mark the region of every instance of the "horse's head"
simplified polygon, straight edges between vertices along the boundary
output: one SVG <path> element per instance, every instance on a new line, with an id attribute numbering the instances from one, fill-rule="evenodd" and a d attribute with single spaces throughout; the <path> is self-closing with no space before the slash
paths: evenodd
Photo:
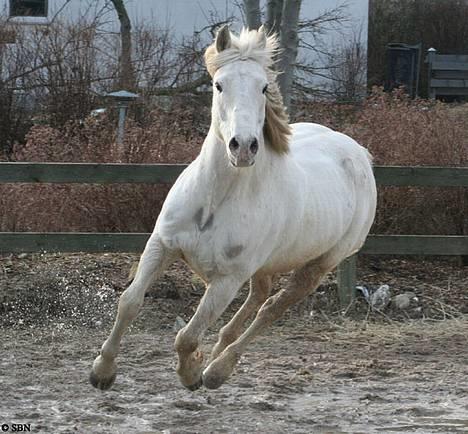
<path id="1" fill-rule="evenodd" d="M 257 156 L 265 151 L 265 141 L 274 150 L 280 153 L 287 152 L 287 136 L 290 134 L 286 116 L 275 80 L 275 75 L 271 69 L 272 57 L 277 47 L 276 37 L 268 38 L 262 28 L 257 31 L 243 31 L 239 37 L 232 35 L 226 25 L 217 34 L 214 44 L 209 47 L 205 55 L 208 70 L 213 78 L 213 103 L 212 114 L 215 131 L 225 144 L 228 157 L 231 164 L 236 167 L 247 167 L 253 165 Z M 277 104 L 275 112 L 272 102 Z"/>

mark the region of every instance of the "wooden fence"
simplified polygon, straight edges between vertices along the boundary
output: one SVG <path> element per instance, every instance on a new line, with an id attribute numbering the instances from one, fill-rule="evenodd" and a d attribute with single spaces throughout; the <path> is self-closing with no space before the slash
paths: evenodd
<path id="1" fill-rule="evenodd" d="M 186 165 L 146 164 L 92 164 L 70 163 L 0 163 L 0 183 L 94 183 L 98 184 L 119 183 L 173 183 Z M 19 232 L 0 232 L 0 254 L 43 251 L 52 252 L 141 252 L 150 234 L 146 233 L 41 233 Z M 468 255 L 468 236 L 394 235 L 370 235 L 359 254 L 432 255 Z M 376 166 L 374 171 L 378 185 L 385 186 L 464 187 L 468 187 L 468 167 L 420 167 Z M 356 277 L 356 256 L 344 261 L 338 268 L 338 285 L 340 299 L 343 305 L 347 305 L 354 296 Z"/>

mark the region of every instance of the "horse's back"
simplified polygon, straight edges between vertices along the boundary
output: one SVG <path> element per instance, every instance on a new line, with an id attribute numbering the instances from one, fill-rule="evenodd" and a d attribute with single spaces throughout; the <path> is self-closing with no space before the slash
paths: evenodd
<path id="1" fill-rule="evenodd" d="M 293 135 L 290 144 L 291 156 L 298 171 L 306 190 L 312 191 L 315 196 L 319 195 L 320 199 L 315 205 L 321 203 L 321 211 L 314 210 L 313 219 L 319 219 L 325 228 L 329 226 L 335 228 L 342 227 L 342 238 L 350 251 L 345 254 L 350 254 L 361 246 L 368 232 L 375 215 L 376 199 L 376 190 L 371 161 L 371 157 L 367 150 L 347 135 L 332 130 L 324 126 L 311 123 L 292 124 Z"/>
<path id="2" fill-rule="evenodd" d="M 319 124 L 309 123 L 296 123 L 291 125 L 293 132 L 291 143 L 291 152 L 297 161 L 307 161 L 311 160 L 315 161 L 321 158 L 336 159 L 340 164 L 342 158 L 351 157 L 358 159 L 363 159 L 365 163 L 370 165 L 371 160 L 370 155 L 363 147 L 350 137 L 346 135 Z"/>
<path id="3" fill-rule="evenodd" d="M 292 124 L 293 135 L 290 145 L 291 155 L 297 167 L 303 169 L 304 177 L 312 182 L 325 181 L 329 178 L 336 182 L 342 178 L 345 183 L 359 184 L 364 180 L 371 186 L 375 184 L 372 172 L 372 158 L 367 150 L 350 137 L 322 125 L 309 123 Z"/>

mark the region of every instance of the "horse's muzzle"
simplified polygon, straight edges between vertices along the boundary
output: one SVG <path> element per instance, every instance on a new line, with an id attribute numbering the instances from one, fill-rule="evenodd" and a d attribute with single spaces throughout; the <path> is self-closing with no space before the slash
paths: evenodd
<path id="1" fill-rule="evenodd" d="M 257 153 L 258 149 L 258 140 L 255 138 L 250 138 L 246 140 L 241 140 L 237 137 L 233 137 L 229 142 L 229 158 L 232 165 L 236 167 L 248 167 L 252 166 L 255 162 L 255 157 Z"/>

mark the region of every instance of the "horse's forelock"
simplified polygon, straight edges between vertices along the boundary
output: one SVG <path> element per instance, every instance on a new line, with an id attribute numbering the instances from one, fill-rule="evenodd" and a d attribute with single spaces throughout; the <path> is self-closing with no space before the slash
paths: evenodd
<path id="1" fill-rule="evenodd" d="M 280 154 L 288 153 L 289 147 L 289 139 L 291 132 L 288 116 L 285 109 L 280 91 L 276 81 L 276 77 L 277 73 L 272 69 L 274 62 L 273 57 L 278 51 L 279 43 L 277 37 L 274 35 L 267 36 L 265 42 L 265 37 L 262 31 L 243 29 L 238 37 L 231 33 L 231 46 L 225 50 L 218 52 L 214 43 L 207 48 L 204 56 L 207 69 L 212 78 L 217 70 L 223 66 L 234 61 L 250 59 L 259 63 L 266 69 L 269 85 L 266 95 L 266 107 L 264 133 L 267 145 L 274 151 Z"/>

